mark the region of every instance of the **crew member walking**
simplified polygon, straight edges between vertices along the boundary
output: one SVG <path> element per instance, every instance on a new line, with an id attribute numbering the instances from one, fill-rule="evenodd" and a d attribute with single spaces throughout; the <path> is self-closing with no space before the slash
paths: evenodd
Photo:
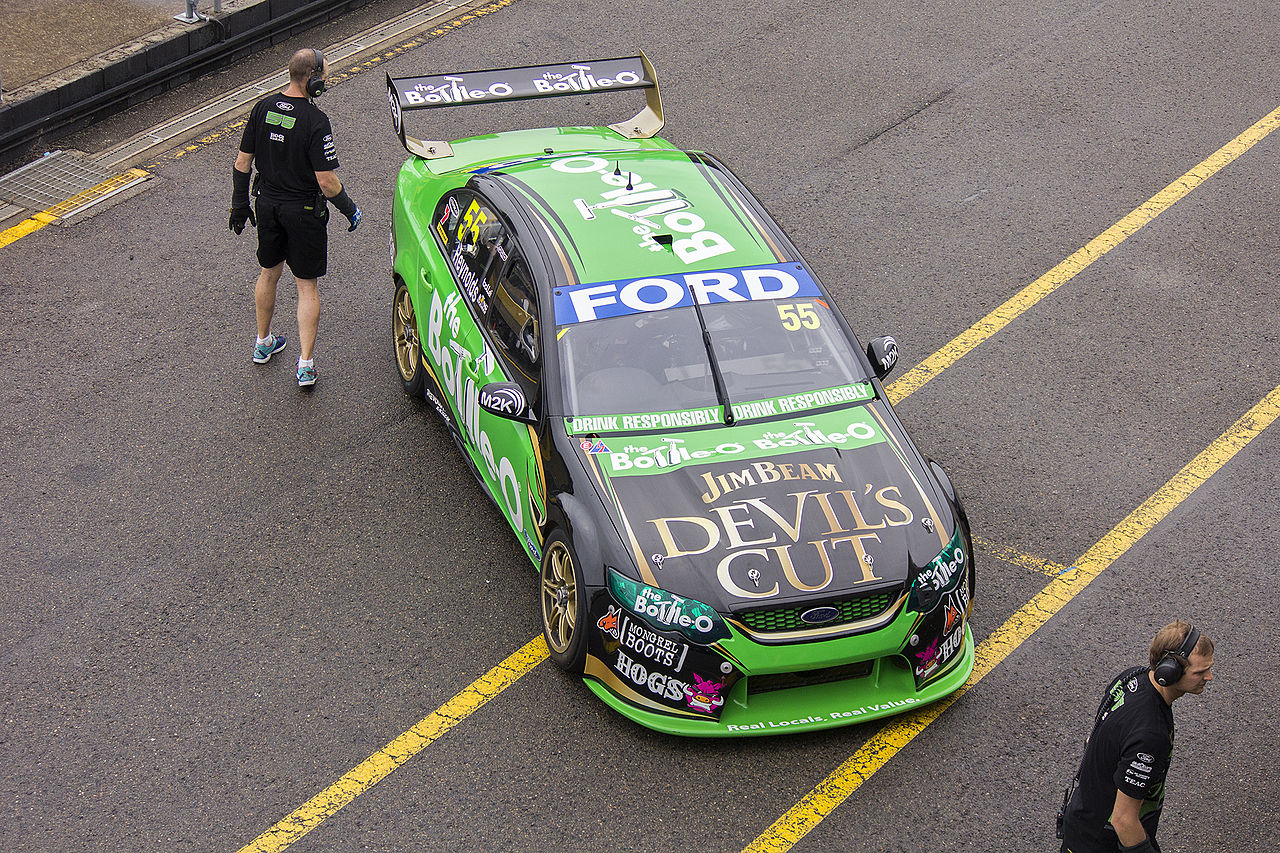
<path id="1" fill-rule="evenodd" d="M 298 284 L 297 312 L 300 352 L 296 379 L 299 387 L 308 388 L 316 382 L 313 354 L 320 309 L 317 282 L 327 272 L 327 198 L 350 221 L 350 232 L 360 223 L 361 211 L 349 197 L 335 173 L 339 165 L 329 119 L 312 101 L 325 90 L 325 65 L 321 51 L 307 48 L 296 51 L 289 63 L 289 85 L 282 93 L 269 96 L 256 103 L 247 122 L 233 169 L 233 194 L 228 227 L 239 235 L 247 222 L 258 227 L 257 259 L 262 267 L 254 289 L 258 336 L 251 360 L 264 364 L 287 346 L 283 335 L 272 335 L 270 327 L 275 308 L 277 286 L 286 261 Z M 255 206 L 250 208 L 250 175 L 255 162 L 259 173 L 254 183 Z"/>
<path id="2" fill-rule="evenodd" d="M 1062 853 L 1160 853 L 1155 837 L 1164 797 L 1165 781 L 1171 757 L 1174 727 L 1171 704 L 1185 694 L 1201 694 L 1212 677 L 1214 644 L 1188 622 L 1176 621 L 1159 630 L 1149 648 L 1149 666 L 1129 668 L 1112 681 L 1097 712 L 1079 770 L 1066 797 L 1061 825 Z"/>

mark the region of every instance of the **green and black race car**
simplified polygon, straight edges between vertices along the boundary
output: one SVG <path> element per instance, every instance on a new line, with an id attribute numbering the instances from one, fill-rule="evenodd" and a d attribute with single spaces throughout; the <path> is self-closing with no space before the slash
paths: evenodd
<path id="1" fill-rule="evenodd" d="M 542 619 L 550 657 L 620 713 L 655 730 L 693 736 L 753 735 L 820 729 L 898 713 L 955 692 L 973 669 L 974 648 L 968 625 L 975 575 L 967 518 L 944 471 L 917 451 L 885 396 L 881 381 L 898 359 L 893 338 L 876 338 L 864 351 L 828 294 L 787 237 L 735 176 L 707 154 L 681 151 L 655 135 L 663 123 L 655 73 L 645 56 L 387 80 L 396 131 L 412 155 L 397 177 L 391 238 L 394 346 L 403 388 L 434 406 L 540 574 Z M 644 90 L 647 105 L 634 119 L 607 127 L 566 127 L 505 132 L 448 142 L 425 142 L 405 134 L 404 113 L 414 109 L 625 89 Z"/>

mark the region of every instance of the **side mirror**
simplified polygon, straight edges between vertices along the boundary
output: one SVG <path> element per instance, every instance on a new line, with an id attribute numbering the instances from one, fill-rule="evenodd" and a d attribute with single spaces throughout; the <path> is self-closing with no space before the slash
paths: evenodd
<path id="1" fill-rule="evenodd" d="M 527 424 L 536 424 L 536 418 L 521 387 L 517 383 L 507 382 L 495 382 L 486 384 L 479 390 L 478 403 L 481 409 L 496 416 Z"/>
<path id="2" fill-rule="evenodd" d="M 882 336 L 874 339 L 867 345 L 867 355 L 878 379 L 883 379 L 891 372 L 898 360 L 898 346 L 895 338 L 891 336 Z"/>

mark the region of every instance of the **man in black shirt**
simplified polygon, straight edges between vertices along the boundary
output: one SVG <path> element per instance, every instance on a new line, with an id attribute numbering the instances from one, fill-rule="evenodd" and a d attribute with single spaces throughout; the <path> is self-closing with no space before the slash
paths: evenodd
<path id="1" fill-rule="evenodd" d="M 234 233 L 241 234 L 246 221 L 258 227 L 257 257 L 262 268 L 254 289 L 258 331 L 252 361 L 263 364 L 286 347 L 285 337 L 270 333 L 278 283 L 286 261 L 297 281 L 299 295 L 297 312 L 300 352 L 297 374 L 298 387 L 308 388 L 316 382 L 313 354 L 320 308 L 317 283 L 327 270 L 327 197 L 350 222 L 349 232 L 356 228 L 362 215 L 334 173 L 339 166 L 328 116 L 311 102 L 324 90 L 325 65 L 320 51 L 308 48 L 295 52 L 289 64 L 290 83 L 283 93 L 265 97 L 255 105 L 245 128 L 233 172 L 233 196 L 229 226 Z M 259 173 L 254 185 L 256 217 L 249 200 L 250 173 L 255 162 Z"/>
<path id="2" fill-rule="evenodd" d="M 1164 784 L 1171 756 L 1174 728 L 1171 704 L 1186 693 L 1200 694 L 1212 678 L 1213 642 L 1186 622 L 1176 621 L 1162 628 L 1151 642 L 1148 667 L 1135 667 L 1122 672 L 1110 685 L 1099 708 L 1070 797 L 1064 808 L 1061 853 L 1160 853 L 1155 837 L 1164 797 Z"/>

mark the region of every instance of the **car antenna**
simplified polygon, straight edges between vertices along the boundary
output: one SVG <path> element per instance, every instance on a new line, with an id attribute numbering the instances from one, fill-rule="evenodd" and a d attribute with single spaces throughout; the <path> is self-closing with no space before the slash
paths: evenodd
<path id="1" fill-rule="evenodd" d="M 633 174 L 628 170 L 627 177 L 626 190 L 629 191 L 633 190 L 633 180 L 632 182 Z M 615 162 L 615 171 L 612 173 L 614 177 L 620 177 L 622 173 L 620 167 L 620 160 Z"/>

